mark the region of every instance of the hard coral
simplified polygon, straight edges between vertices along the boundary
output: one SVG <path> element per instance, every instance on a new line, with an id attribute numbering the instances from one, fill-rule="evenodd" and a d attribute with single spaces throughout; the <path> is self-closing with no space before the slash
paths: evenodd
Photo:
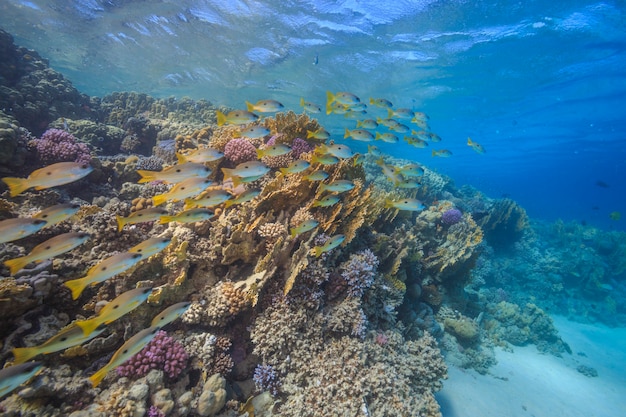
<path id="1" fill-rule="evenodd" d="M 49 129 L 43 133 L 40 139 L 36 139 L 33 141 L 38 154 L 42 161 L 47 162 L 67 162 L 72 161 L 84 163 L 89 163 L 91 159 L 90 151 L 86 144 L 79 142 L 72 134 L 60 129 Z"/>
<path id="2" fill-rule="evenodd" d="M 237 164 L 244 162 L 255 160 L 257 159 L 257 155 L 255 146 L 251 142 L 244 138 L 236 138 L 231 140 L 227 142 L 224 148 L 224 157 L 234 163 Z"/>
<path id="3" fill-rule="evenodd" d="M 125 376 L 140 377 L 146 375 L 151 369 L 163 369 L 170 378 L 175 379 L 187 365 L 188 356 L 184 348 L 176 339 L 169 337 L 165 331 L 159 331 L 151 342 L 142 350 L 122 365 L 117 368 L 117 373 L 121 376 Z"/>
<path id="4" fill-rule="evenodd" d="M 461 211 L 455 208 L 453 208 L 446 210 L 442 215 L 442 216 L 441 220 L 444 225 L 449 226 L 457 223 L 461 221 L 462 219 L 462 215 Z"/>
<path id="5" fill-rule="evenodd" d="M 348 284 L 348 295 L 355 297 L 361 297 L 366 289 L 370 287 L 374 280 L 375 271 L 378 266 L 378 259 L 374 253 L 371 250 L 367 249 L 358 253 L 351 255 L 350 259 L 341 266 L 342 271 L 341 275 Z"/>
<path id="6" fill-rule="evenodd" d="M 276 370 L 270 365 L 259 365 L 255 368 L 254 373 L 253 379 L 256 386 L 259 391 L 269 391 L 273 395 L 277 395 L 280 384 Z"/>

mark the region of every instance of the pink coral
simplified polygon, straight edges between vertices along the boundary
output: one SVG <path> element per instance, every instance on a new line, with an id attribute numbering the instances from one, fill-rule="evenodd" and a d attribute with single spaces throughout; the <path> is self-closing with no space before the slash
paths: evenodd
<path id="1" fill-rule="evenodd" d="M 73 161 L 83 163 L 89 163 L 91 159 L 90 151 L 86 144 L 79 142 L 72 134 L 60 129 L 49 129 L 43 133 L 40 139 L 35 139 L 34 142 L 37 152 L 42 161 L 49 162 L 64 162 Z"/>
<path id="2" fill-rule="evenodd" d="M 117 368 L 117 373 L 121 376 L 127 376 L 140 377 L 146 375 L 151 369 L 163 369 L 167 376 L 173 379 L 177 377 L 187 365 L 188 355 L 181 344 L 173 338 L 168 336 L 166 332 L 161 330 L 156 335 L 152 341 L 142 350 L 123 364 Z"/>
<path id="3" fill-rule="evenodd" d="M 246 139 L 242 138 L 236 138 L 231 140 L 225 145 L 224 152 L 224 157 L 230 161 L 236 164 L 257 159 L 257 151 L 255 147 L 251 142 Z"/>
<path id="4" fill-rule="evenodd" d="M 314 149 L 315 148 L 306 141 L 306 140 L 300 138 L 296 138 L 293 140 L 291 154 L 293 158 L 297 159 L 304 153 L 310 152 L 310 151 Z"/>

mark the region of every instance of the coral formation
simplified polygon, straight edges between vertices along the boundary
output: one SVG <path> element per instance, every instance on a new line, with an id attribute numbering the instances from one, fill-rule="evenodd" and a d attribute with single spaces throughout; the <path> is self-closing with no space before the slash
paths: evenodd
<path id="1" fill-rule="evenodd" d="M 166 331 L 159 331 L 156 336 L 145 348 L 116 369 L 117 373 L 121 376 L 126 376 L 135 378 L 143 376 L 153 369 L 162 369 L 169 378 L 173 379 L 177 378 L 186 366 L 188 357 L 187 353 L 181 344 L 173 338 L 167 335 Z"/>

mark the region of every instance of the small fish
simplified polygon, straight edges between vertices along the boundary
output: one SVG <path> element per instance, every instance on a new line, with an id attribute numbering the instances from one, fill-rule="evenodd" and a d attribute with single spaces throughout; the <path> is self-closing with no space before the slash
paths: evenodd
<path id="1" fill-rule="evenodd" d="M 335 102 L 348 106 L 352 106 L 360 103 L 360 99 L 355 95 L 349 92 L 341 92 L 333 93 L 327 90 L 327 104 Z"/>
<path id="2" fill-rule="evenodd" d="M 280 167 L 280 171 L 284 174 L 294 174 L 302 172 L 310 167 L 310 163 L 304 160 L 297 160 L 293 162 L 287 167 L 281 168 Z"/>
<path id="3" fill-rule="evenodd" d="M 102 380 L 108 373 L 110 371 L 122 364 L 142 350 L 157 334 L 160 329 L 158 326 L 153 326 L 138 332 L 127 341 L 115 352 L 110 360 L 106 365 L 91 376 L 89 378 L 94 388 L 98 386 Z"/>
<path id="4" fill-rule="evenodd" d="M 374 136 L 369 131 L 362 129 L 356 129 L 350 130 L 346 128 L 345 130 L 344 139 L 350 137 L 355 140 L 368 142 L 374 140 Z"/>
<path id="5" fill-rule="evenodd" d="M 253 125 L 255 126 L 250 126 L 244 129 L 239 132 L 242 137 L 250 138 L 253 139 L 265 137 L 271 133 L 269 129 L 264 126 L 258 125 Z"/>
<path id="6" fill-rule="evenodd" d="M 351 109 L 344 113 L 344 118 L 350 119 L 354 119 L 356 120 L 362 118 L 368 113 L 364 110 L 357 110 Z"/>
<path id="7" fill-rule="evenodd" d="M 419 120 L 426 122 L 429 120 L 429 116 L 422 112 L 414 112 L 414 119 Z"/>
<path id="8" fill-rule="evenodd" d="M 468 137 L 467 141 L 467 145 L 469 146 L 475 151 L 480 154 L 484 154 L 485 152 L 485 150 L 483 146 L 476 142 L 472 141 L 470 137 Z"/>
<path id="9" fill-rule="evenodd" d="M 318 257 L 327 252 L 339 246 L 345 239 L 345 235 L 339 234 L 332 237 L 328 240 L 321 246 L 316 246 L 312 249 L 316 257 Z"/>
<path id="10" fill-rule="evenodd" d="M 373 119 L 367 119 L 363 120 L 357 121 L 357 128 L 370 129 L 375 129 L 378 127 L 378 123 Z"/>
<path id="11" fill-rule="evenodd" d="M 111 301 L 102 307 L 96 316 L 86 320 L 77 321 L 75 324 L 81 328 L 85 336 L 88 336 L 103 324 L 108 324 L 130 312 L 146 301 L 151 294 L 153 289 L 149 287 L 141 287 L 132 289 L 121 294 Z"/>
<path id="12" fill-rule="evenodd" d="M 48 224 L 45 220 L 34 218 L 12 218 L 0 221 L 0 243 L 4 243 L 14 241 L 33 234 L 37 232 Z"/>
<path id="13" fill-rule="evenodd" d="M 444 149 L 440 150 L 432 150 L 432 156 L 435 157 L 435 156 L 442 157 L 448 157 L 452 156 L 452 152 L 448 150 Z"/>
<path id="14" fill-rule="evenodd" d="M 183 164 L 187 162 L 196 163 L 203 163 L 215 161 L 220 159 L 225 155 L 221 152 L 215 149 L 206 147 L 208 148 L 199 148 L 188 154 L 176 153 L 178 164 Z"/>
<path id="15" fill-rule="evenodd" d="M 206 193 L 200 198 L 193 199 L 189 198 L 185 199 L 185 203 L 184 208 L 188 209 L 196 207 L 213 207 L 218 205 L 230 199 L 233 196 L 225 190 L 217 189 L 215 190 L 211 190 Z"/>
<path id="16" fill-rule="evenodd" d="M 270 100 L 259 100 L 257 103 L 253 104 L 247 101 L 246 100 L 246 105 L 248 112 L 253 112 L 255 111 L 265 113 L 277 112 L 283 110 L 284 108 L 283 104 L 275 100 L 268 99 Z"/>
<path id="17" fill-rule="evenodd" d="M 354 183 L 348 180 L 336 180 L 328 184 L 321 184 L 319 188 L 320 191 L 326 191 L 342 193 L 354 189 Z"/>
<path id="18" fill-rule="evenodd" d="M 322 144 L 316 149 L 316 153 L 324 155 L 331 155 L 341 159 L 351 158 L 354 154 L 348 146 L 339 144 L 326 145 Z"/>
<path id="19" fill-rule="evenodd" d="M 381 156 L 376 162 L 376 164 L 380 166 L 382 170 L 383 174 L 388 180 L 393 182 L 395 184 L 399 184 L 402 180 L 401 176 L 399 173 L 395 171 L 395 167 L 391 166 L 385 164 L 383 159 Z"/>
<path id="20" fill-rule="evenodd" d="M 319 200 L 315 200 L 312 205 L 312 207 L 329 207 L 334 205 L 340 201 L 339 197 L 335 195 L 328 195 Z"/>
<path id="21" fill-rule="evenodd" d="M 309 181 L 322 181 L 328 178 L 329 176 L 328 172 L 322 171 L 316 171 L 312 173 L 303 177 L 305 179 Z"/>
<path id="22" fill-rule="evenodd" d="M 400 173 L 402 175 L 406 177 L 420 177 L 424 175 L 424 168 L 418 164 L 408 164 L 401 167 L 396 167 L 395 169 L 396 173 Z"/>
<path id="23" fill-rule="evenodd" d="M 388 118 L 391 118 L 396 117 L 402 119 L 410 119 L 414 118 L 414 112 L 410 109 L 406 108 L 390 109 L 392 108 L 388 109 Z"/>
<path id="24" fill-rule="evenodd" d="M 72 216 L 77 213 L 80 208 L 80 204 L 70 203 L 60 204 L 48 207 L 42 210 L 32 217 L 38 219 L 45 220 L 47 223 L 45 227 L 49 227 L 56 224 L 68 219 Z"/>
<path id="25" fill-rule="evenodd" d="M 377 146 L 373 145 L 368 145 L 368 153 L 374 156 L 381 156 L 381 152 L 379 148 Z"/>
<path id="26" fill-rule="evenodd" d="M 106 330 L 106 326 L 102 325 L 86 336 L 81 328 L 74 322 L 62 329 L 49 339 L 43 343 L 37 346 L 18 348 L 14 348 L 12 352 L 14 357 L 14 363 L 17 364 L 23 363 L 41 354 L 49 354 L 75 346 L 79 345 L 94 338 Z"/>
<path id="27" fill-rule="evenodd" d="M 393 107 L 393 105 L 389 100 L 382 98 L 370 98 L 370 104 L 381 108 L 389 108 Z"/>
<path id="28" fill-rule="evenodd" d="M 335 103 L 327 104 L 326 109 L 326 114 L 344 114 L 349 111 L 350 107 L 346 105 L 342 104 L 338 102 L 333 102 Z"/>
<path id="29" fill-rule="evenodd" d="M 416 199 L 410 198 L 403 198 L 405 199 L 396 200 L 386 199 L 384 208 L 394 208 L 399 210 L 412 211 L 420 211 L 425 209 L 425 205 L 420 201 Z"/>
<path id="30" fill-rule="evenodd" d="M 305 99 L 301 97 L 300 102 L 300 106 L 306 111 L 312 113 L 321 113 L 321 108 L 322 107 L 317 104 L 303 100 Z"/>
<path id="31" fill-rule="evenodd" d="M 232 182 L 234 187 L 237 187 L 242 184 L 246 184 L 254 182 L 263 177 L 266 174 L 263 174 L 259 175 L 251 176 L 247 177 L 243 177 L 235 176 L 231 177 Z"/>
<path id="32" fill-rule="evenodd" d="M 86 275 L 81 278 L 67 281 L 63 284 L 70 289 L 72 293 L 72 298 L 75 300 L 80 296 L 85 288 L 90 285 L 95 285 L 123 272 L 131 268 L 144 258 L 141 253 L 123 252 L 111 256 L 101 261 L 89 269 Z"/>
<path id="33" fill-rule="evenodd" d="M 122 217 L 116 214 L 116 219 L 118 227 L 118 232 L 121 231 L 126 224 L 134 224 L 148 222 L 158 220 L 162 216 L 168 214 L 167 210 L 157 207 L 153 207 L 144 209 L 131 213 L 128 217 Z"/>
<path id="34" fill-rule="evenodd" d="M 159 237 L 151 237 L 130 248 L 128 252 L 142 254 L 142 259 L 146 259 L 160 252 L 166 248 L 171 242 L 171 238 Z"/>
<path id="35" fill-rule="evenodd" d="M 621 212 L 617 211 L 614 211 L 609 214 L 609 218 L 614 221 L 618 221 L 621 220 Z"/>
<path id="36" fill-rule="evenodd" d="M 395 135 L 391 133 L 386 133 L 380 134 L 382 133 L 377 132 L 375 138 L 375 140 L 381 140 L 388 143 L 397 143 L 399 142 L 399 138 Z"/>
<path id="37" fill-rule="evenodd" d="M 319 224 L 318 220 L 313 219 L 309 219 L 302 222 L 297 226 L 290 229 L 290 234 L 292 237 L 296 237 L 296 236 L 311 230 L 318 226 Z"/>
<path id="38" fill-rule="evenodd" d="M 366 111 L 368 105 L 362 102 L 361 102 L 354 105 L 350 105 L 349 108 L 350 112 L 351 111 L 359 112 Z"/>
<path id="39" fill-rule="evenodd" d="M 193 208 L 184 211 L 175 215 L 162 216 L 159 224 L 165 224 L 170 222 L 187 223 L 192 223 L 204 221 L 211 219 L 214 215 L 214 212 L 208 209 L 204 208 Z"/>
<path id="40" fill-rule="evenodd" d="M 424 148 L 428 146 L 428 142 L 424 140 L 417 137 L 411 136 L 405 136 L 404 139 L 407 143 L 417 148 Z"/>
<path id="41" fill-rule="evenodd" d="M 415 124 L 421 129 L 425 130 L 429 130 L 430 128 L 427 122 L 423 120 L 415 118 L 414 118 L 410 120 L 412 121 L 411 122 Z"/>
<path id="42" fill-rule="evenodd" d="M 379 118 L 377 118 L 377 123 L 390 129 L 399 124 L 400 123 L 396 120 L 391 118 L 383 119 Z"/>
<path id="43" fill-rule="evenodd" d="M 87 163 L 67 162 L 60 162 L 35 170 L 26 178 L 6 177 L 1 179 L 10 189 L 10 196 L 14 197 L 31 188 L 35 188 L 37 190 L 41 190 L 74 182 L 86 176 L 93 171 L 93 167 Z"/>
<path id="44" fill-rule="evenodd" d="M 25 256 L 7 260 L 3 263 L 10 269 L 12 275 L 22 269 L 31 262 L 37 263 L 72 250 L 86 241 L 90 238 L 89 234 L 82 232 L 71 232 L 58 235 L 34 247 L 29 254 Z"/>
<path id="45" fill-rule="evenodd" d="M 330 133 L 323 128 L 320 127 L 320 128 L 315 131 L 307 130 L 307 139 L 311 139 L 312 138 L 322 140 L 326 140 L 330 138 Z"/>
<path id="46" fill-rule="evenodd" d="M 324 165 L 332 165 L 336 164 L 340 161 L 339 158 L 338 158 L 333 155 L 319 155 L 315 154 L 317 155 L 313 155 L 311 159 L 311 163 L 318 163 Z"/>
<path id="47" fill-rule="evenodd" d="M 192 303 L 187 301 L 177 303 L 168 307 L 152 319 L 151 328 L 157 326 L 161 328 L 168 324 L 172 322 L 183 315 L 190 307 Z"/>
<path id="48" fill-rule="evenodd" d="M 364 155 L 356 153 L 353 162 L 353 166 L 362 165 L 365 160 L 365 159 Z"/>
<path id="49" fill-rule="evenodd" d="M 43 364 L 39 362 L 29 362 L 11 366 L 0 370 L 0 400 L 6 395 L 10 393 L 18 387 L 29 380 L 43 369 Z"/>
<path id="50" fill-rule="evenodd" d="M 233 177 L 239 177 L 243 178 L 257 176 L 266 174 L 270 169 L 267 165 L 260 161 L 247 161 L 249 162 L 244 162 L 238 165 L 233 169 L 225 168 L 221 168 L 225 179 Z"/>
<path id="51" fill-rule="evenodd" d="M 260 189 L 249 189 L 240 194 L 236 197 L 234 199 L 226 201 L 225 206 L 227 208 L 231 206 L 237 204 L 241 204 L 250 201 L 259 195 L 260 195 L 261 191 Z"/>
<path id="52" fill-rule="evenodd" d="M 155 207 L 160 205 L 169 200 L 174 201 L 184 200 L 187 198 L 198 195 L 213 183 L 212 181 L 206 178 L 198 177 L 191 177 L 177 184 L 171 189 L 165 193 L 153 196 L 152 200 Z"/>
<path id="53" fill-rule="evenodd" d="M 396 184 L 396 187 L 403 189 L 412 189 L 419 188 L 420 184 L 419 182 L 414 180 L 406 179 Z"/>
<path id="54" fill-rule="evenodd" d="M 431 142 L 440 142 L 442 141 L 441 137 L 434 133 L 430 132 L 429 131 L 428 135 Z"/>
<path id="55" fill-rule="evenodd" d="M 390 130 L 393 130 L 394 132 L 401 133 L 406 133 L 410 131 L 411 130 L 410 127 L 407 126 L 401 123 L 398 123 L 398 124 L 390 128 Z"/>
<path id="56" fill-rule="evenodd" d="M 211 174 L 211 169 L 200 163 L 188 162 L 171 166 L 161 171 L 136 170 L 142 178 L 137 183 L 145 183 L 155 181 L 162 181 L 168 183 L 179 183 L 190 178 L 196 178 L 200 177 L 205 178 Z"/>
<path id="57" fill-rule="evenodd" d="M 271 145 L 266 147 L 262 149 L 257 149 L 257 157 L 260 159 L 267 156 L 273 157 L 288 154 L 291 150 L 291 146 L 284 144 L 277 144 Z"/>
<path id="58" fill-rule="evenodd" d="M 259 116 L 251 112 L 242 110 L 235 110 L 225 114 L 220 111 L 217 111 L 217 123 L 219 127 L 225 124 L 237 125 L 241 125 L 253 122 L 259 119 Z"/>

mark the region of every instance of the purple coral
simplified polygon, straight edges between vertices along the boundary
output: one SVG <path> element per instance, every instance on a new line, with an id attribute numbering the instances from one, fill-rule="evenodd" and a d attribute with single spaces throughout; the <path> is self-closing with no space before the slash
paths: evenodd
<path id="1" fill-rule="evenodd" d="M 295 138 L 292 143 L 291 152 L 292 156 L 296 159 L 297 159 L 304 153 L 310 152 L 313 148 L 308 142 L 303 139 L 299 138 Z"/>
<path id="2" fill-rule="evenodd" d="M 254 372 L 253 379 L 256 386 L 258 390 L 262 392 L 269 391 L 272 395 L 277 396 L 280 385 L 280 382 L 278 378 L 278 375 L 274 368 L 270 365 L 257 365 Z"/>
<path id="3" fill-rule="evenodd" d="M 78 141 L 76 137 L 66 131 L 59 129 L 47 129 L 40 138 L 34 140 L 35 147 L 41 160 L 47 162 L 66 162 L 73 161 L 81 163 L 89 163 L 91 159 L 90 151 L 87 145 Z"/>
<path id="4" fill-rule="evenodd" d="M 456 224 L 462 220 L 462 215 L 461 211 L 455 208 L 451 208 L 444 212 L 441 219 L 443 224 L 447 226 L 450 226 Z"/>
<path id="5" fill-rule="evenodd" d="M 159 408 L 154 405 L 153 405 L 149 408 L 148 413 L 148 417 L 165 417 L 165 415 Z"/>
<path id="6" fill-rule="evenodd" d="M 347 291 L 349 296 L 357 297 L 361 297 L 366 289 L 370 287 L 373 283 L 375 274 L 379 261 L 375 254 L 371 250 L 367 249 L 350 256 L 349 260 L 343 264 L 341 268 L 343 271 L 341 275 L 348 285 Z"/>
<path id="7" fill-rule="evenodd" d="M 254 160 L 258 159 L 257 158 L 257 151 L 255 147 L 251 142 L 246 139 L 242 138 L 236 138 L 230 140 L 225 146 L 224 153 L 224 157 L 229 160 L 236 164 Z"/>
<path id="8" fill-rule="evenodd" d="M 117 368 L 117 373 L 121 376 L 139 377 L 144 376 L 152 369 L 162 369 L 169 378 L 173 379 L 177 377 L 187 365 L 188 355 L 181 344 L 173 338 L 168 336 L 166 332 L 161 330 L 156 335 L 152 341 L 142 350 L 123 364 Z"/>

